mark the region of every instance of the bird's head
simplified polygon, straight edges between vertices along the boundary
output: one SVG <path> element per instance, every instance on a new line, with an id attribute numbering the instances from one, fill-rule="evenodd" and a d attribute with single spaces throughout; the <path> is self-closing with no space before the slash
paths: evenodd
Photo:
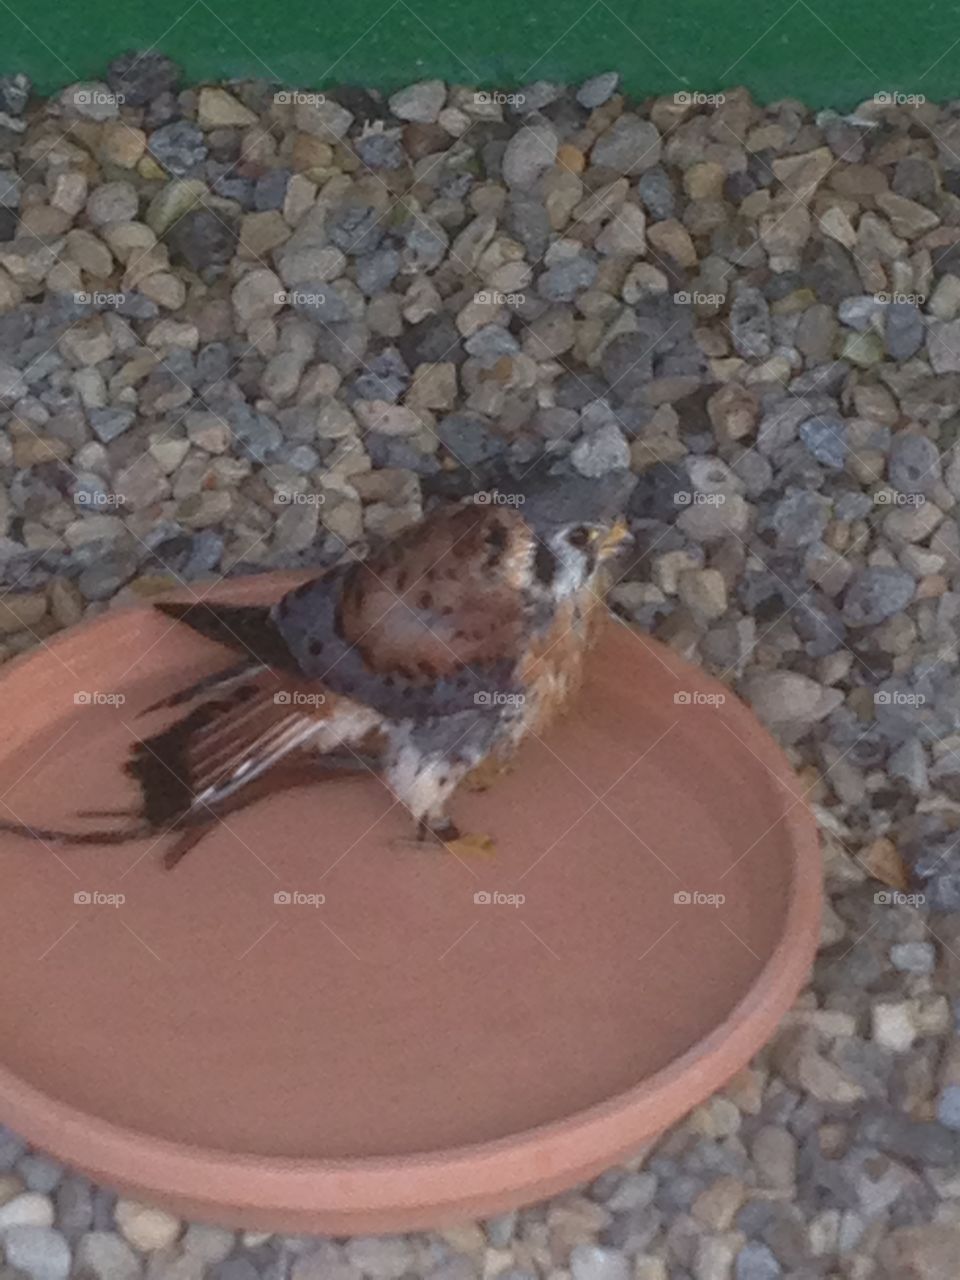
<path id="1" fill-rule="evenodd" d="M 595 583 L 603 565 L 615 555 L 630 538 L 626 523 L 621 517 L 611 521 L 580 521 L 562 524 L 545 532 L 535 543 L 533 554 L 533 576 L 537 586 L 559 600 L 575 595 Z"/>

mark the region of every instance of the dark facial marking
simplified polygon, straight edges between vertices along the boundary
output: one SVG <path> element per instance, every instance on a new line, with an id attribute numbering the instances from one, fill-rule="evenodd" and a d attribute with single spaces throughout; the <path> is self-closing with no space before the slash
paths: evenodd
<path id="1" fill-rule="evenodd" d="M 553 582 L 557 569 L 557 559 L 551 549 L 543 543 L 539 543 L 535 556 L 535 574 L 537 578 L 543 585 L 548 586 Z"/>

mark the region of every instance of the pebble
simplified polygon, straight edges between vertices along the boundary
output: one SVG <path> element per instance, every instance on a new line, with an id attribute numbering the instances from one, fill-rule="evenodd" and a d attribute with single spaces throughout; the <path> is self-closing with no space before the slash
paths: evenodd
<path id="1" fill-rule="evenodd" d="M 420 82 L 402 89 L 389 98 L 390 111 L 400 119 L 425 124 L 431 124 L 435 122 L 446 100 L 446 86 L 440 79 Z"/>
<path id="2" fill-rule="evenodd" d="M 163 1210 L 149 1207 L 130 1200 L 119 1199 L 115 1208 L 116 1223 L 125 1239 L 136 1248 L 146 1253 L 167 1248 L 175 1243 L 181 1232 L 181 1222 Z"/>
<path id="3" fill-rule="evenodd" d="M 21 1225 L 8 1228 L 3 1234 L 3 1248 L 7 1264 L 34 1280 L 66 1280 L 71 1268 L 71 1256 L 69 1246 L 61 1233 L 48 1226 L 34 1225 Z"/>
<path id="4" fill-rule="evenodd" d="M 573 1280 L 630 1280 L 630 1270 L 628 1262 L 622 1253 L 593 1244 L 579 1244 L 572 1249 L 570 1256 L 570 1270 Z"/>
<path id="5" fill-rule="evenodd" d="M 580 474 L 589 478 L 598 478 L 615 471 L 628 468 L 630 463 L 630 452 L 628 443 L 616 423 L 607 423 L 580 441 L 571 452 L 571 462 Z"/>
<path id="6" fill-rule="evenodd" d="M 137 1280 L 141 1273 L 141 1261 L 125 1241 L 113 1233 L 104 1231 L 94 1231 L 81 1236 L 76 1245 L 75 1266 L 78 1274 L 91 1276 L 96 1280 Z"/>
<path id="7" fill-rule="evenodd" d="M 600 135 L 591 151 L 591 162 L 620 174 L 637 175 L 656 166 L 660 160 L 662 149 L 662 142 L 659 131 L 654 124 L 630 113 L 625 113 L 618 118 L 610 128 Z"/>
<path id="8" fill-rule="evenodd" d="M 53 1225 L 55 1218 L 53 1204 L 48 1195 L 31 1192 L 26 1192 L 10 1199 L 0 1206 L 0 1235 L 15 1226 L 48 1227 Z"/>
<path id="9" fill-rule="evenodd" d="M 355 1237 L 349 1240 L 346 1246 L 346 1254 L 349 1262 L 372 1280 L 398 1280 L 412 1265 L 413 1257 L 410 1244 L 401 1236 L 383 1236 L 379 1237 Z"/>

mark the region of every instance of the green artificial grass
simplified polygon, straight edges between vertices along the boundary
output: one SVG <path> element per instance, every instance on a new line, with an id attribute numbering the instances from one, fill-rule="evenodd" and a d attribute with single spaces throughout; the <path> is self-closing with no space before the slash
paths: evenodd
<path id="1" fill-rule="evenodd" d="M 188 81 L 257 76 L 302 88 L 324 89 L 343 82 L 391 89 L 425 77 L 501 87 L 541 78 L 571 81 L 605 70 L 620 69 L 626 90 L 639 97 L 681 90 L 712 92 L 743 83 L 765 103 L 788 95 L 818 107 L 848 108 L 879 91 L 898 91 L 942 100 L 956 95 L 960 49 L 960 4 L 931 0 L 909 5 L 900 0 L 816 0 L 815 7 L 804 0 L 659 0 L 471 0 L 343 0 L 335 4 L 291 0 L 241 0 L 213 5 L 204 0 L 72 0 L 0 0 L 0 72 L 27 71 L 42 92 L 101 75 L 108 60 L 125 49 L 157 47 L 183 63 Z"/>

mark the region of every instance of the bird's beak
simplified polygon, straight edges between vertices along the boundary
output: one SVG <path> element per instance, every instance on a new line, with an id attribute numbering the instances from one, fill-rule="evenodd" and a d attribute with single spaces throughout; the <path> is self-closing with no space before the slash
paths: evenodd
<path id="1" fill-rule="evenodd" d="M 633 539 L 625 519 L 621 517 L 611 528 L 601 543 L 599 554 L 601 559 L 607 559 L 615 555 L 624 547 L 632 543 Z"/>

